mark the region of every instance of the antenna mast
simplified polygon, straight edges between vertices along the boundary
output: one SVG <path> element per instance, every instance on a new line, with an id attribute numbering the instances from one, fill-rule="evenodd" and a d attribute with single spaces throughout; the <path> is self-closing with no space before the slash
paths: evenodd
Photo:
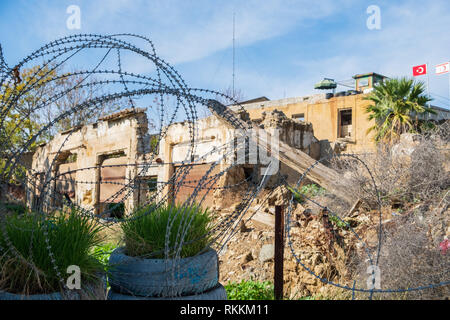
<path id="1" fill-rule="evenodd" d="M 235 12 L 233 12 L 233 61 L 232 86 L 232 90 L 233 100 L 235 97 Z"/>

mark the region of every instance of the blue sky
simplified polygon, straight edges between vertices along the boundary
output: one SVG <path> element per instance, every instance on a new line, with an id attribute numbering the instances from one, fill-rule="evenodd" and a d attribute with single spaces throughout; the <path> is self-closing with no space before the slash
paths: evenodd
<path id="1" fill-rule="evenodd" d="M 450 60 L 450 2 L 446 0 L 421 1 L 409 0 L 368 1 L 354 0 L 323 0 L 319 1 L 269 0 L 214 1 L 210 0 L 158 1 L 154 0 L 38 1 L 10 1 L 0 0 L 0 40 L 7 63 L 13 65 L 43 44 L 63 36 L 78 33 L 137 33 L 152 39 L 160 56 L 175 67 L 190 86 L 212 89 L 220 91 L 230 86 L 232 82 L 232 27 L 233 11 L 236 15 L 236 87 L 243 91 L 246 98 L 252 98 L 263 95 L 273 99 L 311 94 L 315 92 L 313 85 L 324 77 L 346 80 L 358 73 L 377 72 L 390 77 L 412 75 L 412 66 L 429 62 L 430 70 L 430 90 L 437 99 L 433 104 L 449 107 L 449 75 L 434 76 L 434 66 Z M 70 30 L 66 27 L 67 7 L 74 4 L 81 8 L 81 30 Z M 369 30 L 365 24 L 369 16 L 366 11 L 369 5 L 378 5 L 381 10 L 381 30 Z M 148 72 L 148 66 L 137 60 L 126 65 L 131 71 Z"/>

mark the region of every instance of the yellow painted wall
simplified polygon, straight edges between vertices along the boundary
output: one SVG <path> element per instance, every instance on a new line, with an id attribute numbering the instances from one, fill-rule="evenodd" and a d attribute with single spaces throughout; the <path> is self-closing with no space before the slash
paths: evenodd
<path id="1" fill-rule="evenodd" d="M 254 108 L 247 108 L 243 106 L 249 114 L 252 120 L 257 120 L 262 118 L 262 113 L 275 110 L 282 111 L 286 116 L 290 118 L 294 115 L 303 113 L 306 121 L 312 123 L 315 137 L 320 140 L 328 140 L 331 142 L 337 140 L 338 136 L 338 115 L 340 110 L 347 109 L 352 109 L 352 131 L 351 142 L 348 142 L 346 151 L 351 152 L 361 152 L 374 150 L 375 146 L 373 139 L 373 133 L 367 134 L 368 128 L 372 126 L 373 122 L 368 120 L 368 114 L 364 111 L 370 102 L 362 99 L 368 95 L 362 94 L 349 96 L 336 97 L 329 99 L 321 99 L 314 103 L 306 101 L 288 104 L 282 104 L 280 99 L 280 105 L 273 105 L 275 101 L 271 101 L 270 106 L 265 106 Z"/>

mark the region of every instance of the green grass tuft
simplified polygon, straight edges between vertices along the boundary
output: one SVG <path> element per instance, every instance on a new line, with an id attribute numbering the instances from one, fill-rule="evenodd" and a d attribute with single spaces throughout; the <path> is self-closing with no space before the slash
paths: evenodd
<path id="1" fill-rule="evenodd" d="M 242 280 L 240 283 L 232 282 L 225 285 L 225 289 L 227 293 L 228 300 L 274 300 L 274 288 L 272 283 L 268 281 L 261 282 L 249 280 L 249 281 Z"/>
<path id="2" fill-rule="evenodd" d="M 307 198 L 311 198 L 322 195 L 327 191 L 323 188 L 315 184 L 309 184 L 303 186 L 299 189 L 295 189 L 291 187 L 288 187 L 289 191 L 291 191 L 293 194 L 295 200 L 300 203 L 304 203 L 305 201 L 305 197 Z"/>
<path id="3" fill-rule="evenodd" d="M 118 246 L 117 244 L 111 243 L 103 243 L 105 244 L 98 245 L 92 248 L 91 252 L 104 266 L 106 271 L 110 255 Z"/>
<path id="4" fill-rule="evenodd" d="M 186 231 L 183 240 L 185 244 L 181 250 L 181 256 L 182 258 L 196 255 L 207 247 L 211 242 L 212 236 L 208 234 L 211 230 L 213 221 L 212 216 L 207 209 L 204 210 L 196 205 L 187 207 L 179 205 L 166 205 L 155 209 L 154 205 L 149 205 L 134 211 L 129 220 L 122 223 L 122 228 L 124 235 L 127 254 L 131 256 L 149 256 L 152 258 L 164 258 L 164 252 L 166 240 L 166 233 L 169 222 L 171 224 L 169 240 L 170 255 L 174 254 L 176 247 L 181 239 L 181 234 L 189 223 L 189 227 Z"/>
<path id="5" fill-rule="evenodd" d="M 266 281 L 243 280 L 239 283 L 235 282 L 230 282 L 224 286 L 227 293 L 227 300 L 274 300 L 274 286 L 272 282 Z M 315 297 L 311 296 L 305 296 L 297 298 L 292 298 L 295 300 L 315 300 Z M 285 299 L 289 299 L 286 296 Z"/>
<path id="6" fill-rule="evenodd" d="M 93 247 L 100 244 L 101 238 L 99 234 L 100 228 L 95 222 L 88 217 L 81 215 L 73 208 L 70 213 L 65 215 L 58 213 L 49 216 L 45 216 L 32 213 L 23 215 L 13 214 L 5 215 L 1 220 L 8 236 L 15 250 L 10 249 L 2 232 L 0 232 L 0 289 L 11 293 L 30 294 L 43 294 L 55 292 L 61 289 L 60 279 L 51 260 L 45 234 L 47 231 L 49 244 L 56 263 L 56 268 L 63 278 L 67 278 L 67 266 L 76 265 L 81 268 L 82 282 L 90 282 L 95 278 L 97 273 L 103 270 L 102 264 L 91 251 Z"/>
<path id="7" fill-rule="evenodd" d="M 28 212 L 29 211 L 26 206 L 22 204 L 10 203 L 0 203 L 0 208 L 3 207 L 6 211 L 7 212 L 19 214 L 24 214 Z"/>

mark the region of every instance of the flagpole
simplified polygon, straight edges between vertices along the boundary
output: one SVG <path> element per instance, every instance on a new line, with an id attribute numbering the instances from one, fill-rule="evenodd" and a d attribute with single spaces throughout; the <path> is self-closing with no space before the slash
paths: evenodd
<path id="1" fill-rule="evenodd" d="M 429 98 L 430 98 L 430 94 L 429 83 L 429 75 L 428 62 L 426 66 L 427 72 L 427 93 Z"/>
<path id="2" fill-rule="evenodd" d="M 428 63 L 426 64 L 427 74 L 427 92 L 429 100 L 431 98 L 430 96 L 429 79 L 429 74 Z M 431 108 L 430 103 L 430 101 L 428 101 L 428 107 Z M 426 120 L 428 120 L 428 113 L 426 113 Z"/>
<path id="3" fill-rule="evenodd" d="M 450 107 L 450 69 L 448 73 L 447 71 L 448 74 L 449 82 L 449 109 Z M 449 64 L 450 66 L 450 61 Z"/>

